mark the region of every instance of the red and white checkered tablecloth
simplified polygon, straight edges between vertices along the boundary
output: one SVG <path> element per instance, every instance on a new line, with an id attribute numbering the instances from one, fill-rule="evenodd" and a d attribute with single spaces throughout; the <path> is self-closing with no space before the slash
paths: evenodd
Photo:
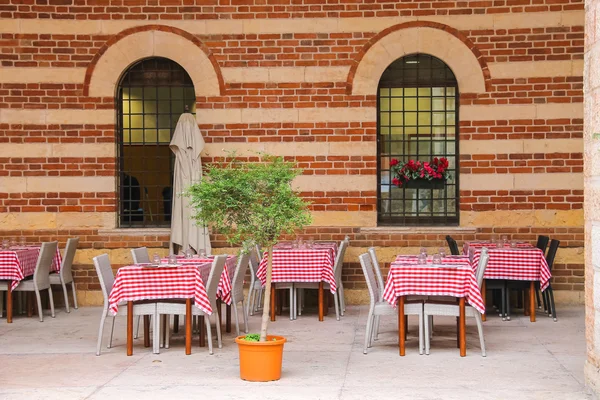
<path id="1" fill-rule="evenodd" d="M 548 286 L 551 275 L 550 271 L 542 250 L 534 247 L 520 248 L 488 249 L 489 258 L 484 277 L 486 279 L 514 280 L 529 281 L 540 281 L 541 290 L 545 290 Z M 479 261 L 481 250 L 477 248 L 474 252 L 473 264 L 476 265 Z"/>
<path id="2" fill-rule="evenodd" d="M 231 304 L 232 281 L 237 263 L 237 256 L 233 255 L 228 255 L 223 272 L 221 276 L 217 290 L 217 297 L 227 304 Z M 177 256 L 177 263 L 183 265 L 196 265 L 200 270 L 203 281 L 207 286 L 213 259 L 213 258 L 196 257 L 188 259 L 183 256 Z M 162 262 L 168 262 L 168 258 L 163 258 Z"/>
<path id="3" fill-rule="evenodd" d="M 333 246 L 324 246 L 323 248 L 303 249 L 273 249 L 273 258 L 272 282 L 276 283 L 281 282 L 325 282 L 329 284 L 331 293 L 336 293 L 336 284 L 333 270 L 335 259 L 335 251 Z M 265 252 L 261 261 L 256 275 L 264 286 L 266 280 L 266 272 L 268 260 L 268 252 Z"/>
<path id="4" fill-rule="evenodd" d="M 489 249 L 494 249 L 498 247 L 497 243 L 487 242 L 465 242 L 463 246 L 463 254 L 468 256 L 468 251 L 469 247 L 476 249 L 480 249 L 486 247 Z M 534 247 L 531 243 L 527 242 L 516 242 L 516 248 L 532 248 Z M 503 248 L 511 248 L 510 244 L 506 244 Z"/>
<path id="5" fill-rule="evenodd" d="M 171 299 L 181 299 L 194 298 L 194 305 L 209 315 L 213 312 L 199 268 L 195 266 L 185 266 L 154 268 L 150 268 L 138 265 L 120 267 L 117 273 L 112 290 L 109 296 L 109 309 L 114 316 L 118 311 L 118 305 L 130 301 Z"/>
<path id="6" fill-rule="evenodd" d="M 12 249 L 0 251 L 0 280 L 8 280 L 12 281 L 11 290 L 15 289 L 22 280 L 34 274 L 41 247 L 42 246 L 28 246 L 26 247 L 16 247 Z M 62 261 L 60 251 L 57 247 L 57 251 L 50 268 L 50 272 L 59 271 Z"/>
<path id="7" fill-rule="evenodd" d="M 455 262 L 447 266 L 416 265 L 416 263 L 395 262 L 391 264 L 384 291 L 384 299 L 395 307 L 399 296 L 417 295 L 465 297 L 468 303 L 483 314 L 485 309 L 479 288 L 476 279 L 475 272 L 468 259 L 461 262 Z"/>

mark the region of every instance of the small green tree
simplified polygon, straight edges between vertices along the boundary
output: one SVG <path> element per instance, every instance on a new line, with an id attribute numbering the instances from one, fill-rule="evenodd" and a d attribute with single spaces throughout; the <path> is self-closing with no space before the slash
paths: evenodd
<path id="1" fill-rule="evenodd" d="M 187 192 L 195 212 L 193 217 L 199 225 L 210 225 L 218 232 L 227 236 L 229 242 L 236 245 L 243 244 L 248 247 L 251 242 L 268 249 L 268 259 L 260 341 L 266 341 L 269 316 L 273 247 L 283 233 L 291 234 L 311 223 L 311 218 L 307 204 L 291 186 L 292 180 L 303 172 L 292 163 L 284 161 L 283 158 L 269 155 L 261 155 L 261 160 L 257 162 L 239 162 L 233 154 L 232 160 L 226 163 L 210 165 L 202 181 L 191 186 Z"/>

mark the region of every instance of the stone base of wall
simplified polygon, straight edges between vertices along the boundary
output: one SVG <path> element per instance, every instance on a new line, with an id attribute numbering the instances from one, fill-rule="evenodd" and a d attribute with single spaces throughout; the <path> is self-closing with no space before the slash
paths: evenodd
<path id="1" fill-rule="evenodd" d="M 585 382 L 588 389 L 592 395 L 592 398 L 596 400 L 600 398 L 600 368 L 592 363 L 588 360 L 586 360 L 584 367 Z"/>

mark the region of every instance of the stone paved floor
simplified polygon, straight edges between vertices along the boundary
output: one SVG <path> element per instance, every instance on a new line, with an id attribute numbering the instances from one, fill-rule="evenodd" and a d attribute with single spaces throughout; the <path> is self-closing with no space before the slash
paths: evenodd
<path id="1" fill-rule="evenodd" d="M 516 315 L 512 321 L 504 322 L 493 316 L 484 326 L 488 357 L 481 358 L 476 328 L 473 320 L 468 320 L 468 355 L 460 359 L 455 343 L 455 324 L 452 318 L 435 318 L 436 329 L 430 356 L 418 355 L 414 319 L 411 324 L 406 358 L 398 357 L 395 318 L 383 318 L 381 338 L 365 356 L 362 351 L 366 313 L 366 307 L 350 307 L 340 323 L 331 316 L 320 324 L 314 313 L 302 316 L 293 322 L 283 316 L 271 325 L 270 332 L 287 336 L 289 342 L 285 347 L 283 374 L 281 381 L 262 384 L 243 382 L 238 377 L 237 350 L 232 333 L 224 337 L 224 346 L 211 356 L 194 341 L 193 354 L 185 357 L 182 336 L 175 337 L 171 348 L 154 355 L 137 340 L 132 358 L 125 355 L 125 319 L 118 316 L 113 349 L 104 349 L 100 358 L 94 355 L 100 308 L 81 308 L 70 313 L 58 312 L 55 319 L 48 318 L 41 324 L 34 318 L 17 317 L 11 325 L 0 319 L 0 399 L 164 399 L 175 398 L 255 399 L 471 399 L 588 399 L 583 380 L 583 367 L 585 358 L 584 311 L 582 307 L 559 307 L 559 320 L 556 324 L 546 317 L 540 317 L 534 325 L 525 317 Z M 258 330 L 260 318 L 256 316 L 250 318 L 250 331 Z"/>

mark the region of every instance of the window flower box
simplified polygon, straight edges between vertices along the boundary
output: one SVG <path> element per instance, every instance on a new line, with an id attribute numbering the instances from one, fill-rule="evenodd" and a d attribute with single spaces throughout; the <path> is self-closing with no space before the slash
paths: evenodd
<path id="1" fill-rule="evenodd" d="M 426 162 L 411 160 L 406 162 L 395 159 L 390 159 L 390 167 L 392 179 L 392 184 L 398 187 L 402 187 L 412 189 L 443 189 L 445 184 L 446 180 L 450 178 L 450 172 L 448 171 L 449 163 L 446 158 L 439 158 L 435 157 L 432 161 Z"/>

